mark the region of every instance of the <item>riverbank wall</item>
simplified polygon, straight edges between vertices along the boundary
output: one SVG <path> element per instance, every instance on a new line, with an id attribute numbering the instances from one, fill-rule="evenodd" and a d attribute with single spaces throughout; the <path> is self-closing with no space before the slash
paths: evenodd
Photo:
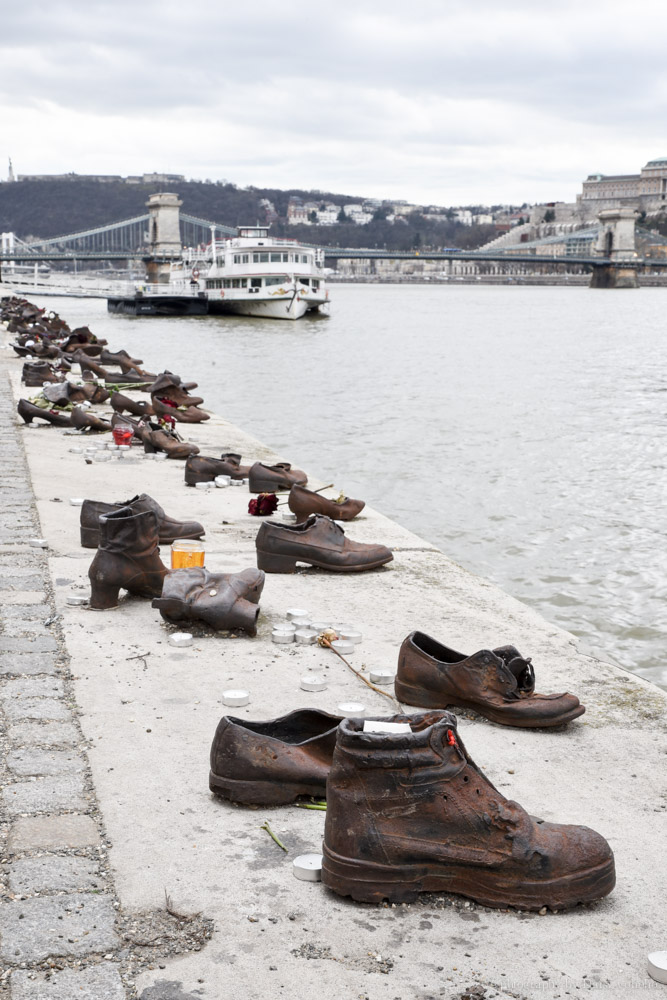
<path id="1" fill-rule="evenodd" d="M 257 638 L 208 635 L 195 629 L 195 644 L 182 650 L 168 645 L 169 627 L 145 599 L 126 597 L 118 610 L 101 614 L 67 604 L 67 596 L 89 594 L 87 572 L 93 553 L 79 546 L 79 507 L 69 506 L 71 496 L 113 501 L 148 492 L 173 516 L 199 519 L 206 527 L 206 565 L 225 573 L 255 565 L 254 539 L 261 520 L 248 514 L 246 488 L 200 491 L 184 485 L 181 461 L 89 463 L 69 450 L 81 441 L 54 428 L 20 425 L 13 406 L 21 394 L 19 359 L 2 349 L 4 472 L 0 561 L 3 567 L 0 697 L 4 722 L 0 928 L 1 1000 L 57 1000 L 83 994 L 94 1000 L 176 1000 L 331 996 L 375 1000 L 448 997 L 520 998 L 578 996 L 589 990 L 612 1000 L 647 996 L 646 953 L 665 947 L 665 742 L 667 693 L 608 664 L 578 653 L 576 640 L 497 588 L 464 570 L 431 545 L 368 507 L 345 531 L 355 541 L 378 541 L 393 548 L 394 562 L 378 571 L 340 576 L 313 569 L 266 577 Z M 460 732 L 471 756 L 502 792 L 545 820 L 587 824 L 607 837 L 616 855 L 618 885 L 604 901 L 559 914 L 492 910 L 456 897 L 425 895 L 414 905 L 361 905 L 292 876 L 293 857 L 320 849 L 324 815 L 295 807 L 247 809 L 215 799 L 208 790 L 208 752 L 227 688 L 247 687 L 251 705 L 231 712 L 242 719 L 266 719 L 308 706 L 334 712 L 341 701 L 363 701 L 369 715 L 392 712 L 388 700 L 368 689 L 328 649 L 273 645 L 270 630 L 295 605 L 320 618 L 351 622 L 365 634 L 351 661 L 356 668 L 395 667 L 400 641 L 415 627 L 466 653 L 511 642 L 533 659 L 539 691 L 571 690 L 588 706 L 585 715 L 562 731 L 513 731 L 464 712 Z M 215 413 L 207 423 L 186 428 L 204 456 L 238 450 L 247 462 L 282 457 L 300 466 L 298 449 L 283 457 Z M 315 695 L 300 691 L 299 678 L 312 667 L 326 674 L 328 689 Z M 289 850 L 285 854 L 262 828 L 266 820 Z M 169 359 L 153 356 L 147 366 L 169 367 Z M 44 537 L 48 549 L 30 546 L 33 537 Z M 312 487 L 318 487 L 317 470 L 307 469 Z"/>

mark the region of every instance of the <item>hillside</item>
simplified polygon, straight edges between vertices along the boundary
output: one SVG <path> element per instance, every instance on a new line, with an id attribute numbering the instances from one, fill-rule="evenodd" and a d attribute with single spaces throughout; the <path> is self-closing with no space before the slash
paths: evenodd
<path id="1" fill-rule="evenodd" d="M 405 250 L 430 247 L 457 246 L 467 249 L 481 245 L 494 235 L 493 226 L 466 227 L 455 221 L 439 222 L 428 220 L 417 214 L 407 217 L 406 221 L 392 224 L 380 218 L 364 226 L 345 224 L 330 226 L 288 226 L 285 221 L 289 198 L 294 195 L 306 200 L 313 199 L 313 191 L 248 188 L 242 189 L 230 184 L 180 181 L 175 187 L 183 203 L 183 212 L 230 226 L 265 222 L 265 215 L 260 203 L 265 198 L 272 202 L 279 217 L 272 225 L 273 235 L 286 235 L 306 241 L 338 246 L 358 246 Z M 11 231 L 21 238 L 48 238 L 93 228 L 145 213 L 148 195 L 164 189 L 164 185 L 55 179 L 0 184 L 0 231 Z M 318 192 L 315 198 L 341 204 L 363 200 L 359 196 Z"/>

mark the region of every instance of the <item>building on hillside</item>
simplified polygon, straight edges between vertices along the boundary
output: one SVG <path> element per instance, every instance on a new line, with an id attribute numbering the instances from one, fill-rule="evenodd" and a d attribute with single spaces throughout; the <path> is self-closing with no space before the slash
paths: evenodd
<path id="1" fill-rule="evenodd" d="M 604 209 L 618 207 L 632 207 L 651 215 L 667 207 L 667 156 L 650 161 L 642 168 L 639 174 L 617 175 L 592 174 L 583 182 L 582 191 L 577 197 L 577 203 L 592 216 Z"/>

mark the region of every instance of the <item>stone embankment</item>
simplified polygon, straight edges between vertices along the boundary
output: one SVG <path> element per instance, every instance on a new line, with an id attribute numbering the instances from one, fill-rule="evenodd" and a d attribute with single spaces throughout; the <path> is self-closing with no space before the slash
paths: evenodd
<path id="1" fill-rule="evenodd" d="M 2 451 L 0 695 L 3 727 L 0 936 L 0 1000 L 122 1000 L 200 1000 L 336 997 L 370 999 L 583 997 L 589 990 L 608 1000 L 644 997 L 653 985 L 645 973 L 646 952 L 665 948 L 665 714 L 667 694 L 634 676 L 578 653 L 575 639 L 369 507 L 346 531 L 354 539 L 391 545 L 395 562 L 378 571 L 338 577 L 316 569 L 266 577 L 257 638 L 219 636 L 194 627 L 195 644 L 180 650 L 167 643 L 172 630 L 146 600 L 126 597 L 117 611 L 97 613 L 67 604 L 67 596 L 88 594 L 87 571 L 93 552 L 80 548 L 76 496 L 111 501 L 147 491 L 174 517 L 194 517 L 206 526 L 207 567 L 230 572 L 255 564 L 254 540 L 260 520 L 248 514 L 245 488 L 202 491 L 184 486 L 180 461 L 88 463 L 68 449 L 78 440 L 53 427 L 21 427 L 14 413 L 22 362 L 0 350 Z M 270 718 L 307 705 L 334 712 L 341 701 L 365 701 L 369 715 L 392 711 L 388 700 L 366 688 L 329 649 L 272 645 L 271 628 L 294 605 L 322 618 L 350 622 L 365 633 L 353 661 L 356 668 L 394 667 L 400 641 L 416 627 L 465 652 L 511 642 L 534 660 L 538 691 L 573 690 L 587 706 L 586 714 L 563 731 L 512 731 L 467 714 L 460 729 L 470 754 L 502 792 L 544 819 L 587 824 L 608 838 L 616 854 L 618 885 L 599 903 L 556 915 L 493 910 L 454 897 L 426 895 L 413 905 L 359 905 L 291 875 L 292 858 L 320 847 L 324 814 L 291 806 L 249 809 L 216 800 L 208 791 L 208 752 L 227 687 L 245 687 L 251 694 L 250 706 L 232 711 L 243 719 Z M 268 449 L 220 416 L 187 430 L 205 456 L 240 450 L 246 461 L 273 457 Z M 300 691 L 299 677 L 314 666 L 327 675 L 327 690 L 314 695 Z M 286 855 L 261 827 L 267 820 L 288 849 Z M 146 364 L 170 365 L 154 349 Z M 31 547 L 32 537 L 45 537 L 48 549 Z M 300 464 L 297 440 L 287 459 Z M 343 468 L 335 485 L 345 487 Z"/>

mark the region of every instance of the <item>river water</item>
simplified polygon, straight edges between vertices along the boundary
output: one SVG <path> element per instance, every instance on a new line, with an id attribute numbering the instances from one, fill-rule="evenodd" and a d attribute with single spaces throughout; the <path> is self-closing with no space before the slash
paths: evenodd
<path id="1" fill-rule="evenodd" d="M 108 315 L 101 300 L 42 299 L 73 324 L 85 321 L 114 348 L 124 347 L 155 370 L 167 367 L 197 381 L 206 405 L 264 441 L 298 466 L 360 498 L 424 537 L 465 567 L 490 579 L 581 639 L 582 647 L 666 687 L 667 567 L 664 520 L 667 453 L 667 340 L 664 290 L 591 291 L 583 288 L 402 285 L 333 285 L 331 315 L 286 322 L 241 318 L 131 318 Z"/>

